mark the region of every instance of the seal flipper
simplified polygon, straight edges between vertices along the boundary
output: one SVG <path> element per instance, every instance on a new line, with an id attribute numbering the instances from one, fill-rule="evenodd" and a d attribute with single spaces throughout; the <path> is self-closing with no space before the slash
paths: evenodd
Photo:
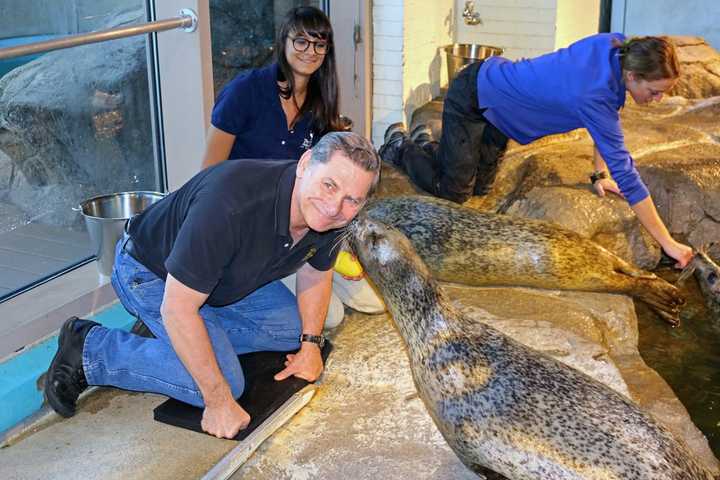
<path id="1" fill-rule="evenodd" d="M 678 326 L 680 322 L 679 315 L 680 307 L 686 303 L 678 288 L 654 274 L 641 270 L 616 257 L 614 272 L 620 277 L 632 278 L 626 287 L 628 293 L 647 304 L 652 309 L 662 318 L 673 326 Z"/>

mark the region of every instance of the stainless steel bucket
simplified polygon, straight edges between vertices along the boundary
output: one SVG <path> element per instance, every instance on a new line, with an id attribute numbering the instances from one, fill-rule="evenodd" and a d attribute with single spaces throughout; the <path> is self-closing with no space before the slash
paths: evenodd
<path id="1" fill-rule="evenodd" d="M 463 68 L 472 63 L 496 55 L 502 55 L 503 49 L 499 47 L 475 44 L 460 44 L 457 43 L 443 47 L 446 53 L 447 59 L 448 82 L 451 82 Z"/>
<path id="2" fill-rule="evenodd" d="M 131 192 L 123 192 L 93 197 L 82 202 L 78 209 L 83 215 L 92 245 L 96 253 L 99 273 L 106 276 L 111 275 L 115 257 L 115 246 L 122 234 L 126 220 L 164 197 L 163 193 L 148 191 L 135 191 Z"/>

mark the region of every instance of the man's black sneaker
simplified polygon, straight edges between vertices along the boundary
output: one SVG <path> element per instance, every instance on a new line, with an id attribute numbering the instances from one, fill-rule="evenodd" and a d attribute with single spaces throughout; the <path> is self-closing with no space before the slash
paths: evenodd
<path id="1" fill-rule="evenodd" d="M 404 124 L 399 122 L 389 126 L 385 133 L 385 142 L 378 151 L 379 156 L 383 161 L 396 167 L 400 167 L 399 156 L 400 147 L 404 141 L 408 139 Z"/>
<path id="2" fill-rule="evenodd" d="M 433 140 L 432 131 L 426 124 L 418 124 L 412 130 L 409 135 L 410 140 L 419 146 L 422 147 Z"/>
<path id="3" fill-rule="evenodd" d="M 76 411 L 76 406 L 79 395 L 88 387 L 82 364 L 82 357 L 85 339 L 90 329 L 100 325 L 95 322 L 72 317 L 65 322 L 61 328 L 58 343 L 58 351 L 54 357 L 46 376 L 45 387 L 45 395 L 50 406 L 59 414 L 66 418 L 74 415 Z"/>

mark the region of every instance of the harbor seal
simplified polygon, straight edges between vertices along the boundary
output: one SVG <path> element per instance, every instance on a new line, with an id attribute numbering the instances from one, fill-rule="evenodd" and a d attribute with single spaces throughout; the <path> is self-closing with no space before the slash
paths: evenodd
<path id="1" fill-rule="evenodd" d="M 685 268 L 678 279 L 676 283 L 681 283 L 694 273 L 701 290 L 706 299 L 706 303 L 710 310 L 717 314 L 720 314 L 720 267 L 713 261 L 708 252 L 708 247 L 702 246 L 696 250 L 692 260 Z"/>
<path id="2" fill-rule="evenodd" d="M 474 286 L 520 286 L 540 288 L 628 294 L 646 303 L 664 319 L 676 327 L 679 323 L 679 311 L 684 302 L 679 290 L 675 286 L 651 273 L 633 266 L 586 237 L 552 223 L 500 214 L 481 212 L 437 198 L 415 195 L 378 199 L 369 203 L 365 210 L 370 217 L 398 228 L 409 238 L 420 256 L 439 280 Z"/>
<path id="3" fill-rule="evenodd" d="M 472 320 L 457 311 L 438 288 L 428 269 L 401 232 L 378 222 L 361 213 L 348 227 L 349 241 L 363 266 L 382 294 L 406 345 L 413 377 L 419 394 L 440 432 L 463 463 L 473 471 L 493 479 L 528 480 L 712 480 L 712 475 L 699 465 L 682 443 L 625 397 L 582 373 L 511 339 L 492 327 Z"/>

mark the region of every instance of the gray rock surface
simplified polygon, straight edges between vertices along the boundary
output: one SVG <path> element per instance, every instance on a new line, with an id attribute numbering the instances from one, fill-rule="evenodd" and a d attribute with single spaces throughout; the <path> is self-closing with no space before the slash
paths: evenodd
<path id="1" fill-rule="evenodd" d="M 51 52 L 12 71 L 0 79 L 0 148 L 26 181 L 8 186 L 7 198 L 25 210 L 30 218 L 46 218 L 49 223 L 65 224 L 77 220 L 77 215 L 63 213 L 81 200 L 96 194 L 155 188 L 155 169 L 152 144 L 145 38 L 141 36 Z M 120 12 L 107 22 L 107 27 L 133 23 L 143 15 L 141 11 Z M 59 215 L 45 215 L 48 208 L 58 209 Z"/>

